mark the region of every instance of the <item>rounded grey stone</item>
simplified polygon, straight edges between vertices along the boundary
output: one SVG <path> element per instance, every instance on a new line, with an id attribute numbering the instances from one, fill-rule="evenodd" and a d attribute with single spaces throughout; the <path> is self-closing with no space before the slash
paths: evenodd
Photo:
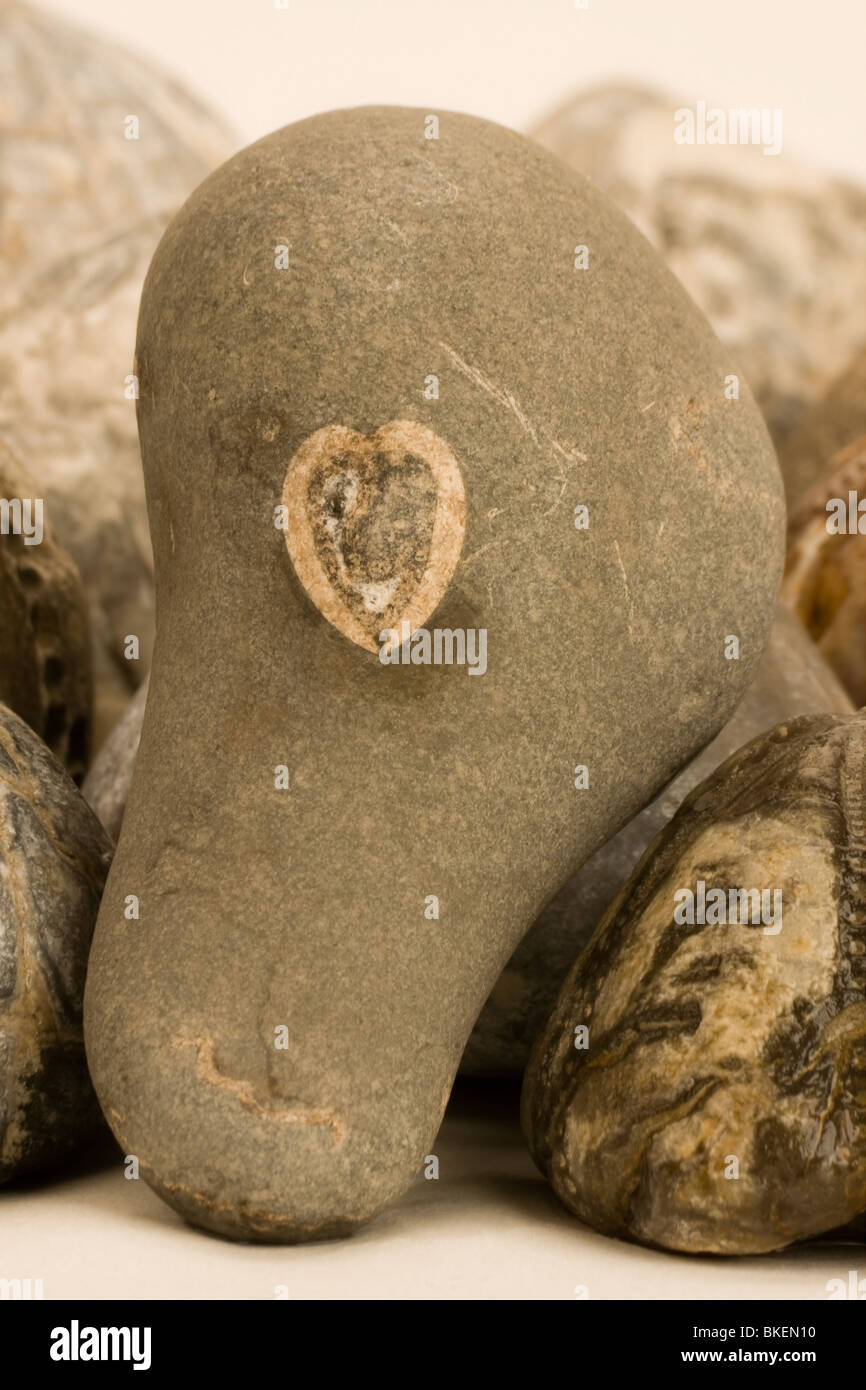
<path id="1" fill-rule="evenodd" d="M 755 670 L 772 621 L 785 537 L 781 481 L 763 421 L 750 396 L 726 400 L 727 355 L 673 276 L 611 201 L 531 141 L 478 118 L 440 112 L 438 141 L 425 139 L 425 110 L 370 107 L 319 115 L 272 134 L 234 157 L 199 187 L 166 232 L 147 275 L 137 334 L 138 414 L 160 603 L 159 630 L 136 770 L 90 956 L 85 1011 L 88 1063 L 107 1117 L 146 1181 L 186 1219 L 228 1236 L 278 1242 L 348 1233 L 406 1191 L 430 1151 L 473 1020 L 518 940 L 561 883 L 724 725 Z M 367 622 L 373 612 L 392 626 L 410 612 L 417 632 L 486 634 L 489 661 L 477 678 L 456 662 L 383 663 Z M 122 909 L 126 894 L 140 893 L 143 919 L 132 932 Z M 575 766 L 589 764 L 592 791 L 575 786 Z M 593 515 L 587 532 L 574 527 L 579 503 Z M 739 635 L 740 660 L 725 659 L 729 633 Z"/>

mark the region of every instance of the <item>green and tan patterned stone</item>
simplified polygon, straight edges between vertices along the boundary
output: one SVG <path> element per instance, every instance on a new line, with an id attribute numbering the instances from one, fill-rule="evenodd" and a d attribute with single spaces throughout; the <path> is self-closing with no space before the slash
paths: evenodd
<path id="1" fill-rule="evenodd" d="M 646 852 L 567 978 L 527 1069 L 522 1100 L 523 1125 L 535 1158 L 563 1203 L 585 1223 L 604 1233 L 678 1251 L 744 1254 L 774 1250 L 845 1224 L 866 1208 L 866 716 L 808 716 L 780 726 L 742 748 L 694 790 Z"/>

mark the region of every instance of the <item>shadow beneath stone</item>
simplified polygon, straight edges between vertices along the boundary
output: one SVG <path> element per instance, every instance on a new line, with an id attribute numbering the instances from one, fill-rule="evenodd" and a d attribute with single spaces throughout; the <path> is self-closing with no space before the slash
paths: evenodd
<path id="1" fill-rule="evenodd" d="M 122 1163 L 121 1151 L 110 1131 L 106 1128 L 95 1135 L 93 1139 L 53 1165 L 11 1179 L 0 1188 L 0 1203 L 5 1191 L 19 1195 L 34 1193 L 105 1170 Z"/>

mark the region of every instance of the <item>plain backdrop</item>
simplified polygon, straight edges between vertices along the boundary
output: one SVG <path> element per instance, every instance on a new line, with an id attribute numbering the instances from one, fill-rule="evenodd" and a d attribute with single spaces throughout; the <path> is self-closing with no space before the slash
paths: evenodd
<path id="1" fill-rule="evenodd" d="M 784 152 L 830 170 L 866 179 L 866 4 L 858 0 L 588 0 L 588 10 L 575 7 L 575 0 L 289 0 L 284 10 L 270 0 L 49 0 L 45 7 L 91 26 L 170 67 L 231 123 L 242 145 L 294 120 L 332 108 L 362 104 L 400 104 L 467 111 L 525 131 L 578 88 L 621 78 L 659 87 L 681 104 L 783 108 Z"/>

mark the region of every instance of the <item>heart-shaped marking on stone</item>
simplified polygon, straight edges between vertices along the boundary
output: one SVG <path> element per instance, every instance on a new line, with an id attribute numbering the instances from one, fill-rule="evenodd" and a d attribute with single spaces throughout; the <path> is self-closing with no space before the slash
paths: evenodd
<path id="1" fill-rule="evenodd" d="M 434 432 L 415 422 L 397 419 L 366 435 L 340 425 L 323 427 L 304 441 L 289 463 L 281 499 L 287 511 L 286 544 L 297 577 L 322 615 L 350 640 L 372 652 L 379 652 L 379 633 L 408 623 L 410 633 L 421 627 L 440 602 L 455 571 L 465 535 L 465 494 L 460 468 L 451 450 Z"/>

